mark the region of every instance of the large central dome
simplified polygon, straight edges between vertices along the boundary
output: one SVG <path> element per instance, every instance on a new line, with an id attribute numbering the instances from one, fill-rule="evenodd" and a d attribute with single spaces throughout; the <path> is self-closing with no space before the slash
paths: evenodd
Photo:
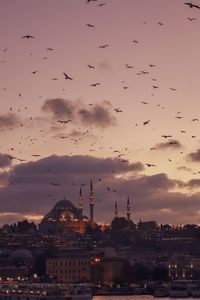
<path id="1" fill-rule="evenodd" d="M 71 201 L 64 199 L 57 202 L 49 213 L 46 214 L 43 219 L 39 226 L 40 231 L 43 233 L 55 233 L 58 231 L 62 230 L 63 226 L 66 228 L 71 228 L 75 226 L 76 227 L 78 226 L 78 222 L 83 220 L 83 217 L 79 209 L 75 207 Z M 84 218 L 85 220 L 85 215 Z"/>

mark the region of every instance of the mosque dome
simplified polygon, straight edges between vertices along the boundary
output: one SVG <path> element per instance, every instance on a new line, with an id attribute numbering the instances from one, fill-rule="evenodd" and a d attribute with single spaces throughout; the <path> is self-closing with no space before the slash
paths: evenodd
<path id="1" fill-rule="evenodd" d="M 62 200 L 57 202 L 53 208 L 45 217 L 45 219 L 49 220 L 60 221 L 68 221 L 79 220 L 81 219 L 81 215 L 79 210 L 73 205 L 71 201 L 64 199 Z"/>
<path id="2" fill-rule="evenodd" d="M 64 199 L 59 201 L 58 201 L 51 210 L 50 212 L 45 215 L 43 219 L 39 225 L 39 231 L 43 234 L 54 234 L 63 232 L 63 229 L 67 230 L 68 227 L 69 231 L 71 229 L 75 229 L 75 231 L 79 231 L 79 221 L 82 221 L 86 219 L 86 217 L 82 215 L 81 211 L 77 208 L 75 207 L 71 201 Z"/>

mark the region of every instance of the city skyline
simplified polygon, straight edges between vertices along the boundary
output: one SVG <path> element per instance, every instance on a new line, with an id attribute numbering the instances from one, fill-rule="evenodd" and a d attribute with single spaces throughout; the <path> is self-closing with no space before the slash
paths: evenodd
<path id="1" fill-rule="evenodd" d="M 130 196 L 131 212 L 133 221 L 146 220 L 155 220 L 160 223 L 182 224 L 191 223 L 200 224 L 200 205 L 199 176 L 200 172 L 199 87 L 198 79 L 200 64 L 198 59 L 200 50 L 199 32 L 200 10 L 196 7 L 191 8 L 185 1 L 133 0 L 78 1 L 30 0 L 0 1 L 0 33 L 2 38 L 0 50 L 0 185 L 0 224 L 11 223 L 25 218 L 39 222 L 44 214 L 58 201 L 65 198 L 77 206 L 79 199 L 79 188 L 82 187 L 84 202 L 88 197 L 90 181 L 93 181 L 95 193 L 95 218 L 97 222 L 111 222 L 116 200 L 118 205 L 118 210 L 125 214 L 126 199 Z"/>

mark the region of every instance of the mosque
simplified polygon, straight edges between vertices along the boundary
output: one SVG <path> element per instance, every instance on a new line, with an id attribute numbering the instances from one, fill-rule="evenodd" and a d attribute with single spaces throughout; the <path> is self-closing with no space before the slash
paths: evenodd
<path id="1" fill-rule="evenodd" d="M 83 202 L 82 191 L 80 187 L 79 208 L 75 207 L 71 201 L 64 199 L 57 202 L 50 212 L 46 214 L 39 225 L 39 231 L 43 234 L 66 234 L 71 232 L 75 232 L 80 234 L 84 234 L 86 230 L 87 225 L 95 226 L 94 213 L 94 202 L 95 204 L 93 184 L 91 180 L 90 185 L 89 200 L 90 214 L 89 218 L 83 214 Z M 128 197 L 127 202 L 127 220 L 130 221 L 131 210 L 130 209 L 130 202 Z M 115 218 L 118 218 L 118 213 L 117 202 L 115 202 L 115 209 L 114 214 Z"/>

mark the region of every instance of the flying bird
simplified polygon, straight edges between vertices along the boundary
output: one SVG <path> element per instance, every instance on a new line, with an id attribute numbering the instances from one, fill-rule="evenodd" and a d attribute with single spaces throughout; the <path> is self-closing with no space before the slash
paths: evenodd
<path id="1" fill-rule="evenodd" d="M 171 138 L 173 136 L 169 135 L 163 135 L 160 137 L 167 138 Z"/>
<path id="2" fill-rule="evenodd" d="M 88 64 L 87 65 L 90 69 L 94 69 L 96 68 L 92 65 Z"/>
<path id="3" fill-rule="evenodd" d="M 64 75 L 66 80 L 73 80 L 73 78 L 69 77 L 64 71 L 63 73 Z"/>
<path id="4" fill-rule="evenodd" d="M 133 66 L 126 64 L 125 63 L 126 68 L 130 68 L 128 69 L 135 68 Z"/>
<path id="5" fill-rule="evenodd" d="M 86 26 L 88 26 L 90 28 L 94 28 L 96 27 L 92 24 L 87 23 Z"/>
<path id="6" fill-rule="evenodd" d="M 200 9 L 200 6 L 192 3 L 193 2 L 185 2 L 184 4 L 189 6 L 191 8 L 195 8 Z"/>
<path id="7" fill-rule="evenodd" d="M 102 48 L 103 49 L 110 46 L 108 45 L 110 44 L 104 44 L 106 45 L 101 45 L 97 48 Z"/>
<path id="8" fill-rule="evenodd" d="M 154 164 L 147 163 L 146 166 L 149 167 L 156 167 L 156 165 Z"/>
<path id="9" fill-rule="evenodd" d="M 105 1 L 104 3 L 101 3 L 97 5 L 97 7 L 101 7 L 105 5 L 106 5 Z"/>
<path id="10" fill-rule="evenodd" d="M 25 35 L 21 37 L 23 38 L 30 39 L 34 38 L 34 36 L 30 35 Z"/>
<path id="11" fill-rule="evenodd" d="M 150 120 L 148 120 L 144 122 L 143 121 L 143 125 L 145 125 L 149 124 Z"/>
<path id="12" fill-rule="evenodd" d="M 100 85 L 99 81 L 98 83 L 94 83 L 89 86 L 93 87 L 97 87 L 95 86 Z"/>
<path id="13" fill-rule="evenodd" d="M 66 124 L 72 121 L 71 119 L 67 120 L 58 120 L 57 122 L 61 123 L 62 124 Z"/>
<path id="14" fill-rule="evenodd" d="M 115 108 L 114 111 L 118 113 L 123 112 L 120 108 Z"/>
<path id="15" fill-rule="evenodd" d="M 192 18 L 188 17 L 186 18 L 190 21 L 192 21 L 196 20 L 196 18 Z"/>

